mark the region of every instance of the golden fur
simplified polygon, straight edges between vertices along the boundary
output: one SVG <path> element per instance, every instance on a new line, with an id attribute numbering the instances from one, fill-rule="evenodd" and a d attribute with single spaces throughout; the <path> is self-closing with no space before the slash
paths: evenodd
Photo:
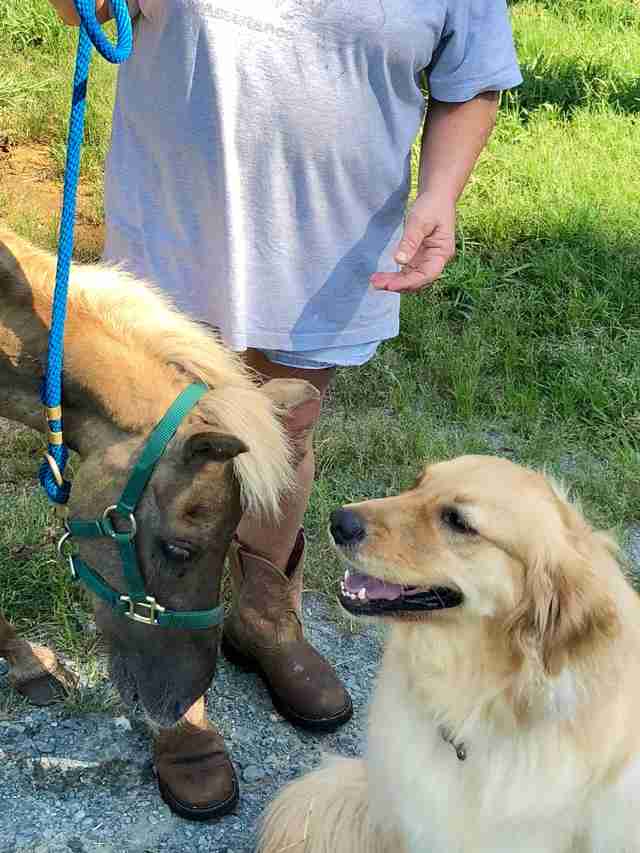
<path id="1" fill-rule="evenodd" d="M 248 511 L 276 513 L 281 492 L 289 488 L 291 480 L 290 460 L 282 426 L 274 416 L 274 401 L 257 389 L 254 378 L 237 355 L 225 348 L 210 330 L 182 315 L 158 289 L 117 268 L 103 265 L 74 265 L 71 272 L 65 341 L 65 372 L 67 380 L 91 395 L 108 419 L 126 431 L 145 432 L 160 419 L 186 381 L 201 380 L 212 388 L 198 407 L 203 418 L 245 442 L 250 452 L 236 457 L 234 464 L 241 486 L 244 506 Z M 50 316 L 55 276 L 55 259 L 0 226 L 0 283 L 2 287 L 3 315 L 0 319 L 3 349 L 14 365 L 22 364 L 33 374 L 32 361 L 41 359 Z"/>
<path id="2" fill-rule="evenodd" d="M 390 631 L 370 713 L 367 759 L 332 762 L 284 789 L 266 814 L 260 842 L 260 853 L 508 853 L 637 853 L 640 843 L 640 603 L 618 563 L 616 545 L 608 535 L 592 530 L 580 512 L 549 479 L 504 460 L 487 457 L 464 457 L 428 468 L 412 489 L 398 496 L 350 506 L 366 525 L 366 536 L 357 546 L 341 549 L 350 569 L 391 582 L 430 588 L 440 586 L 460 590 L 465 597 L 460 607 L 390 618 Z M 449 740 L 466 749 L 467 759 L 460 762 Z"/>

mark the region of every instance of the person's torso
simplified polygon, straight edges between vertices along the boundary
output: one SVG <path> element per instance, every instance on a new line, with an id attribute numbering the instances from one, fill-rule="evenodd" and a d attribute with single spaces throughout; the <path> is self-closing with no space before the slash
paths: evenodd
<path id="1" fill-rule="evenodd" d="M 140 269 L 180 296 L 180 301 L 202 312 L 202 277 L 208 282 L 213 272 L 234 300 L 240 292 L 255 304 L 255 318 L 268 315 L 274 296 L 265 279 L 290 296 L 290 303 L 277 309 L 284 325 L 305 329 L 338 324 L 387 315 L 391 298 L 370 291 L 367 277 L 377 269 L 394 269 L 390 248 L 401 229 L 409 182 L 409 155 L 425 111 L 420 72 L 429 64 L 445 24 L 446 0 L 363 0 L 357 4 L 338 0 L 141 0 L 132 58 L 120 69 L 107 190 L 108 221 L 130 235 L 148 260 Z M 250 310 L 246 301 L 237 311 Z"/>

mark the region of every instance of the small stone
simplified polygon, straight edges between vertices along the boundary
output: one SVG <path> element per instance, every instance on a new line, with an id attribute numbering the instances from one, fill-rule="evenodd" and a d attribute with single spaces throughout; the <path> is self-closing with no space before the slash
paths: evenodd
<path id="1" fill-rule="evenodd" d="M 270 721 L 275 723 L 277 722 L 281 722 L 285 719 L 282 716 L 276 713 L 271 713 L 270 716 Z"/>
<path id="2" fill-rule="evenodd" d="M 113 723 L 116 727 L 125 731 L 131 731 L 132 729 L 131 723 L 128 718 L 122 716 L 114 719 Z"/>
<path id="3" fill-rule="evenodd" d="M 2 723 L 0 726 L 3 730 L 3 737 L 15 737 L 24 734 L 26 730 L 25 726 L 18 723 Z"/>
<path id="4" fill-rule="evenodd" d="M 628 531 L 628 539 L 627 543 L 629 556 L 636 568 L 636 571 L 640 570 L 640 525 L 631 525 Z"/>
<path id="5" fill-rule="evenodd" d="M 244 780 L 249 783 L 256 782 L 264 778 L 265 774 L 263 769 L 255 765 L 248 765 L 243 771 L 242 775 Z"/>
<path id="6" fill-rule="evenodd" d="M 86 815 L 86 812 L 82 809 L 79 810 L 79 811 L 75 813 L 74 818 L 75 822 L 78 822 L 84 819 Z"/>
<path id="7" fill-rule="evenodd" d="M 0 658 L 0 677 L 6 676 L 8 674 L 9 670 L 9 666 L 7 662 L 4 658 Z"/>

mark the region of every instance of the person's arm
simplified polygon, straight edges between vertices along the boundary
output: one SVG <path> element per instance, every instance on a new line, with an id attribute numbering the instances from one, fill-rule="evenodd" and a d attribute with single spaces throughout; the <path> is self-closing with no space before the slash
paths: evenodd
<path id="1" fill-rule="evenodd" d="M 73 0 L 48 0 L 64 22 L 69 25 L 75 26 L 79 26 L 79 20 Z M 96 14 L 99 21 L 103 23 L 111 18 L 111 11 L 109 5 L 108 0 L 96 0 Z"/>
<path id="2" fill-rule="evenodd" d="M 419 186 L 419 193 L 428 193 L 433 196 L 449 199 L 455 204 L 460 196 L 476 162 L 487 142 L 496 122 L 499 97 L 498 92 L 486 92 L 466 102 L 460 103 L 448 103 L 432 101 L 429 107 L 421 151 Z"/>
<path id="3" fill-rule="evenodd" d="M 475 164 L 491 133 L 496 119 L 499 96 L 497 92 L 487 92 L 461 103 L 447 103 L 435 100 L 430 102 L 422 141 L 418 196 L 407 218 L 402 238 L 393 257 L 402 267 L 401 272 L 375 273 L 371 278 L 371 284 L 377 289 L 399 292 L 419 290 L 437 279 L 455 252 L 456 205 Z"/>

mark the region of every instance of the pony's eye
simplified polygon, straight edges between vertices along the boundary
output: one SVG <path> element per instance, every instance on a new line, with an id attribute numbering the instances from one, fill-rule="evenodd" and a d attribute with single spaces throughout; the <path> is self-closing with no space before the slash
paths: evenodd
<path id="1" fill-rule="evenodd" d="M 161 547 L 166 557 L 175 562 L 185 562 L 192 558 L 192 552 L 186 545 L 173 542 L 163 541 Z"/>
<path id="2" fill-rule="evenodd" d="M 448 507 L 443 510 L 441 515 L 442 521 L 447 527 L 457 533 L 470 535 L 477 534 L 477 532 L 467 521 L 457 508 Z"/>

